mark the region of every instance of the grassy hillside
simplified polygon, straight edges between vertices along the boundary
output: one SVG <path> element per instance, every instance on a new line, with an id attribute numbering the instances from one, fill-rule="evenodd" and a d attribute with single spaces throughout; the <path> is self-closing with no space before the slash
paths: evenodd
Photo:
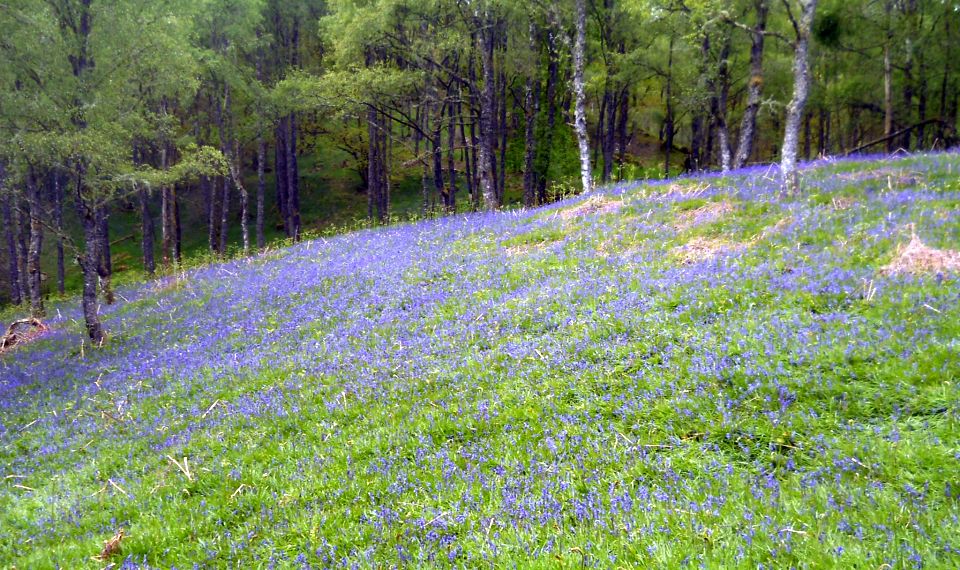
<path id="1" fill-rule="evenodd" d="M 897 160 L 825 163 L 807 168 L 802 195 L 786 198 L 768 169 L 615 188 L 534 211 L 460 216 L 318 240 L 121 291 L 123 302 L 104 309 L 109 345 L 95 351 L 83 342 L 76 300 L 53 308 L 55 331 L 0 358 L 0 568 L 203 567 L 466 567 L 951 568 L 960 565 L 960 282 L 931 251 L 915 274 L 903 254 L 913 232 L 930 248 L 960 250 L 960 154 L 942 154 Z M 121 528 L 126 534 L 104 561 L 91 560 Z"/>

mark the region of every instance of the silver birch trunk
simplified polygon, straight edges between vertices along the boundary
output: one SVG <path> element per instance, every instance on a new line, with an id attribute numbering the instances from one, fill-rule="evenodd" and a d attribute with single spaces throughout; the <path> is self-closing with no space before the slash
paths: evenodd
<path id="1" fill-rule="evenodd" d="M 798 191 L 798 176 L 797 169 L 799 136 L 804 110 L 809 93 L 810 81 L 809 48 L 813 21 L 818 0 L 800 0 L 801 14 L 796 26 L 797 42 L 796 40 L 793 69 L 794 80 L 793 95 L 787 109 L 785 132 L 781 160 L 781 171 L 785 181 L 787 190 L 792 193 Z"/>
<path id="2" fill-rule="evenodd" d="M 576 36 L 573 48 L 573 82 L 575 97 L 575 127 L 579 150 L 583 193 L 589 193 L 593 189 L 590 151 L 585 112 L 585 102 L 584 71 L 586 24 L 586 11 L 585 0 L 576 0 Z"/>
<path id="3" fill-rule="evenodd" d="M 481 191 L 484 209 L 490 211 L 497 209 L 499 205 L 496 198 L 493 159 L 493 149 L 495 112 L 494 89 L 493 33 L 490 18 L 485 18 L 483 22 L 484 26 L 477 34 L 481 58 L 483 85 L 480 96 L 480 142 L 478 150 L 478 166 Z"/>

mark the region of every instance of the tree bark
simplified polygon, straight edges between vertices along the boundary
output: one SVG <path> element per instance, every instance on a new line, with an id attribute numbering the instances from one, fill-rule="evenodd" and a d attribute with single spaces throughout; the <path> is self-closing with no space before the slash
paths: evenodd
<path id="1" fill-rule="evenodd" d="M 557 43 L 558 25 L 551 16 L 550 26 L 546 33 L 548 62 L 547 66 L 547 79 L 545 93 L 547 107 L 543 132 L 543 139 L 538 146 L 538 157 L 536 170 L 537 178 L 537 200 L 539 204 L 544 204 L 547 200 L 546 185 L 552 159 L 554 133 L 558 109 L 557 100 L 557 88 L 559 81 L 559 53 Z"/>
<path id="2" fill-rule="evenodd" d="M 296 243 L 301 240 L 301 225 L 299 193 L 297 146 L 297 130 L 295 113 L 290 113 L 287 122 L 286 154 L 287 198 L 287 210 L 290 217 L 291 236 Z"/>
<path id="3" fill-rule="evenodd" d="M 154 245 L 154 225 L 149 206 L 149 194 L 146 186 L 139 185 L 137 191 L 141 213 L 141 224 L 142 238 L 141 242 L 144 270 L 149 276 L 153 276 L 155 272 Z"/>
<path id="4" fill-rule="evenodd" d="M 448 194 L 447 207 L 448 211 L 452 213 L 456 211 L 457 178 L 455 164 L 456 128 L 456 117 L 454 112 L 455 106 L 451 101 L 448 106 L 449 119 L 447 136 L 448 138 L 448 150 L 447 154 L 449 187 Z"/>
<path id="5" fill-rule="evenodd" d="M 286 126 L 286 116 L 278 120 L 275 130 L 275 160 L 274 167 L 276 195 L 278 210 L 283 223 L 284 230 L 287 237 L 291 237 L 293 235 L 288 212 L 287 156 L 286 141 L 288 130 Z"/>
<path id="6" fill-rule="evenodd" d="M 586 121 L 585 106 L 586 94 L 585 96 L 584 75 L 586 32 L 586 0 L 576 0 L 576 36 L 573 48 L 573 83 L 575 94 L 575 127 L 578 143 L 581 168 L 581 177 L 583 192 L 588 193 L 593 190 L 590 149 Z"/>
<path id="7" fill-rule="evenodd" d="M 103 328 L 99 318 L 99 306 L 97 300 L 97 293 L 99 276 L 97 267 L 100 250 L 101 233 L 98 228 L 94 208 L 84 199 L 83 182 L 86 167 L 80 162 L 76 167 L 75 207 L 83 229 L 85 245 L 84 250 L 78 253 L 77 260 L 83 274 L 82 308 L 88 336 L 95 346 L 101 346 L 105 337 Z"/>
<path id="8" fill-rule="evenodd" d="M 674 124 L 674 113 L 672 89 L 673 76 L 672 75 L 673 66 L 674 44 L 675 40 L 672 34 L 669 40 L 668 63 L 668 68 L 666 80 L 665 96 L 666 110 L 664 125 L 665 153 L 664 160 L 664 177 L 670 177 L 670 170 L 671 153 L 673 148 L 675 131 Z"/>
<path id="9" fill-rule="evenodd" d="M 796 42 L 794 48 L 793 74 L 794 78 L 793 95 L 787 109 L 784 139 L 781 157 L 781 170 L 788 192 L 795 193 L 799 188 L 797 164 L 799 133 L 807 99 L 809 94 L 810 80 L 809 52 L 811 32 L 818 0 L 800 0 L 801 14 L 796 23 Z"/>
<path id="10" fill-rule="evenodd" d="M 57 290 L 60 295 L 65 294 L 65 262 L 64 245 L 63 214 L 64 182 L 61 173 L 57 171 L 53 171 L 49 176 L 52 189 L 54 225 L 56 233 L 57 271 Z"/>
<path id="11" fill-rule="evenodd" d="M 28 281 L 31 313 L 31 317 L 40 319 L 45 316 L 42 294 L 42 279 L 40 263 L 43 235 L 41 216 L 42 209 L 39 188 L 39 182 L 36 178 L 34 170 L 30 168 L 26 182 L 26 193 L 29 212 L 29 247 L 27 261 Z"/>
<path id="12" fill-rule="evenodd" d="M 727 118 L 728 103 L 730 86 L 729 59 L 731 44 L 730 35 L 726 34 L 721 48 L 718 75 L 718 89 L 715 121 L 717 126 L 720 149 L 720 158 L 722 172 L 727 173 L 732 169 L 732 161 Z"/>
<path id="13" fill-rule="evenodd" d="M 767 16 L 769 11 L 768 0 L 755 0 L 756 20 L 751 39 L 750 74 L 747 95 L 747 104 L 741 121 L 739 142 L 733 163 L 733 168 L 742 168 L 747 162 L 752 154 L 755 136 L 757 116 L 760 108 L 763 83 L 763 62 L 764 44 Z"/>
<path id="14" fill-rule="evenodd" d="M 495 76 L 493 52 L 494 48 L 492 19 L 488 14 L 481 23 L 477 35 L 481 59 L 483 82 L 480 97 L 480 140 L 478 156 L 478 165 L 480 180 L 480 187 L 484 209 L 491 211 L 499 207 L 496 198 L 494 163 L 495 117 L 496 112 L 494 91 L 495 87 Z"/>
<path id="15" fill-rule="evenodd" d="M 114 303 L 115 299 L 112 287 L 112 260 L 109 237 L 109 227 L 108 223 L 109 215 L 109 210 L 107 204 L 100 204 L 94 211 L 96 228 L 98 235 L 98 253 L 96 261 L 97 265 L 97 269 L 100 285 L 100 289 L 105 301 L 109 305 Z"/>
<path id="16" fill-rule="evenodd" d="M 29 223 L 30 223 L 27 205 L 22 200 L 15 198 L 15 205 L 14 209 L 16 228 L 16 235 L 17 257 L 19 284 L 22 299 L 25 303 L 30 301 L 30 292 L 28 262 Z"/>
<path id="17" fill-rule="evenodd" d="M 22 302 L 20 285 L 16 229 L 18 225 L 14 210 L 11 206 L 12 196 L 0 194 L 0 208 L 2 208 L 2 219 L 8 259 L 8 272 L 11 303 L 18 305 Z M 1 189 L 6 178 L 6 170 L 4 162 L 0 162 L 0 187 Z"/>
<path id="18" fill-rule="evenodd" d="M 526 208 L 536 206 L 537 190 L 536 162 L 535 162 L 537 147 L 536 124 L 539 113 L 540 80 L 538 76 L 536 68 L 528 72 L 526 80 L 524 94 L 525 118 L 525 140 L 523 190 L 523 203 Z M 538 34 L 536 25 L 532 20 L 529 25 L 529 47 L 532 55 L 538 55 Z"/>

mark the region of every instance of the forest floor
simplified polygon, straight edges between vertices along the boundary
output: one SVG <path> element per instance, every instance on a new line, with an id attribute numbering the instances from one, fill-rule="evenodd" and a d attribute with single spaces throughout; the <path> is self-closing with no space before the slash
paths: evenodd
<path id="1" fill-rule="evenodd" d="M 729 568 L 957 568 L 960 564 L 960 341 L 960 154 L 937 154 L 894 159 L 822 162 L 805 167 L 801 193 L 784 197 L 774 168 L 617 186 L 535 210 L 463 215 L 320 239 L 122 289 L 119 303 L 102 309 L 110 340 L 99 350 L 84 342 L 77 299 L 52 304 L 49 332 L 0 356 L 0 568 L 322 567 Z"/>

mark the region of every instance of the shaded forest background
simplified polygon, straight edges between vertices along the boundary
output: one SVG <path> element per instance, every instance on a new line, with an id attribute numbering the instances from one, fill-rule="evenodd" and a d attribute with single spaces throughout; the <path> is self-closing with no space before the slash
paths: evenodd
<path id="1" fill-rule="evenodd" d="M 96 311 L 97 298 L 112 302 L 111 277 L 130 279 L 176 270 L 191 260 L 250 252 L 278 240 L 294 240 L 365 218 L 373 222 L 506 206 L 544 204 L 584 188 L 577 132 L 577 30 L 583 30 L 583 126 L 592 179 L 600 183 L 780 161 L 790 101 L 795 96 L 798 43 L 809 38 L 810 92 L 799 118 L 798 158 L 948 148 L 957 144 L 960 2 L 940 0 L 738 0 L 734 1 L 602 0 L 554 2 L 433 0 L 223 0 L 189 1 L 25 0 L 0 6 L 0 206 L 3 230 L 0 252 L 0 305 L 24 303 L 42 317 L 44 297 L 83 289 L 85 312 Z M 817 13 L 806 37 L 802 21 L 806 11 Z"/>

